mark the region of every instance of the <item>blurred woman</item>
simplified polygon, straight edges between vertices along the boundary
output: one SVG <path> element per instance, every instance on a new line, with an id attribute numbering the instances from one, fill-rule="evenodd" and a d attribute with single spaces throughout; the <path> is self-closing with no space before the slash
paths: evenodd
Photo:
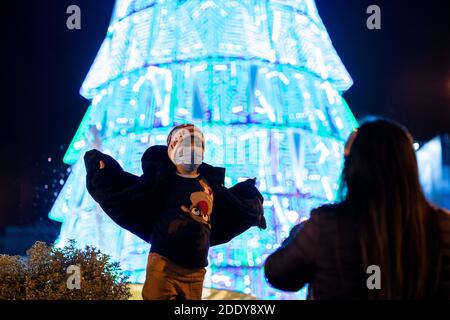
<path id="1" fill-rule="evenodd" d="M 389 120 L 376 119 L 363 123 L 350 137 L 345 148 L 345 159 L 341 184 L 341 200 L 338 204 L 326 205 L 312 211 L 310 219 L 294 227 L 289 236 L 278 250 L 268 257 L 265 263 L 265 274 L 270 284 L 276 288 L 288 291 L 296 291 L 308 284 L 308 299 L 399 299 L 450 298 L 450 212 L 434 207 L 426 199 L 420 185 L 417 163 L 411 135 L 405 128 Z"/>

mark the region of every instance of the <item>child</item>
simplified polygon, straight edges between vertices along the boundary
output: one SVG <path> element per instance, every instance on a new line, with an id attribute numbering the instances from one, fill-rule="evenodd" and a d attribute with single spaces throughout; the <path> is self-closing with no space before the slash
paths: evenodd
<path id="1" fill-rule="evenodd" d="M 142 158 L 143 175 L 139 177 L 125 172 L 113 158 L 94 149 L 85 153 L 85 161 L 87 172 L 87 189 L 108 215 L 118 224 L 151 244 L 151 249 L 148 257 L 146 279 L 142 293 L 143 299 L 201 299 L 204 278 L 208 262 L 207 257 L 210 246 L 226 243 L 252 226 L 266 228 L 262 205 L 263 198 L 255 186 L 255 179 L 250 179 L 240 183 L 229 189 L 224 187 L 225 169 L 203 163 L 204 147 L 203 133 L 193 124 L 184 124 L 174 128 L 168 135 L 167 146 L 154 146 L 147 149 Z"/>

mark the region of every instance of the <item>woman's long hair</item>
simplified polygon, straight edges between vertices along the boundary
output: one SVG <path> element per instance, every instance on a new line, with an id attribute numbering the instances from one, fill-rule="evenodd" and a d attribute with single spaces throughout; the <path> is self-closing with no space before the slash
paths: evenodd
<path id="1" fill-rule="evenodd" d="M 425 297 L 429 289 L 431 269 L 434 259 L 430 228 L 432 223 L 431 214 L 432 210 L 424 195 L 419 182 L 418 168 L 412 138 L 408 131 L 400 125 L 389 120 L 376 118 L 363 123 L 351 137 L 348 142 L 342 178 L 342 188 L 345 201 L 360 216 L 360 235 L 362 255 L 365 269 L 370 265 L 378 265 L 381 271 L 381 290 L 370 290 L 369 299 L 417 299 Z"/>

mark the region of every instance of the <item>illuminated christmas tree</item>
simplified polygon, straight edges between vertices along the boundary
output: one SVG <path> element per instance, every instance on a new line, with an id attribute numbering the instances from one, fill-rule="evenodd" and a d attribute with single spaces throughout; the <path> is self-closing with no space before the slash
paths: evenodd
<path id="1" fill-rule="evenodd" d="M 138 175 L 142 174 L 140 158 L 150 145 L 165 144 L 167 133 L 174 125 L 189 122 L 201 127 L 205 134 L 206 144 L 205 162 L 226 168 L 226 185 L 230 186 L 246 178 L 257 177 L 257 183 L 265 198 L 265 214 L 269 230 L 261 231 L 255 227 L 227 244 L 212 248 L 205 286 L 244 292 L 263 298 L 300 298 L 304 293 L 289 294 L 272 289 L 264 279 L 262 265 L 268 254 L 274 251 L 287 235 L 292 226 L 308 216 L 312 208 L 334 199 L 338 185 L 344 141 L 357 124 L 342 96 L 343 92 L 352 85 L 352 81 L 335 51 L 317 11 L 313 0 L 209 0 L 117 0 L 107 35 L 81 88 L 81 94 L 92 102 L 63 160 L 72 167 L 72 172 L 48 216 L 63 223 L 57 244 L 63 245 L 73 237 L 81 247 L 90 243 L 119 261 L 134 282 L 143 282 L 149 245 L 112 222 L 85 190 L 84 151 L 96 148 L 114 157 L 128 171 Z"/>

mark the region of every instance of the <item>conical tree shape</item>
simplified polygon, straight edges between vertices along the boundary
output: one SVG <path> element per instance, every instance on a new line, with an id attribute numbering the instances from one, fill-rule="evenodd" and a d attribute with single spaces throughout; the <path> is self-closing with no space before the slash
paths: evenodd
<path id="1" fill-rule="evenodd" d="M 352 85 L 352 81 L 335 51 L 312 0 L 239 0 L 182 1 L 118 0 L 105 40 L 81 89 L 81 95 L 93 101 L 66 154 L 65 162 L 73 166 L 71 174 L 50 212 L 50 218 L 63 222 L 58 242 L 62 246 L 72 237 L 81 245 L 91 244 L 112 255 L 131 276 L 133 282 L 144 282 L 148 244 L 114 224 L 92 199 L 85 189 L 85 171 L 82 154 L 93 147 L 114 156 L 129 173 L 141 174 L 140 157 L 150 145 L 164 144 L 168 131 L 176 124 L 191 122 L 202 128 L 206 137 L 205 163 L 227 167 L 226 182 L 228 187 L 242 179 L 257 177 L 258 185 L 265 197 L 265 211 L 268 227 L 264 232 L 254 228 L 227 244 L 210 249 L 210 269 L 204 286 L 245 292 L 261 298 L 299 298 L 303 293 L 283 293 L 270 287 L 263 277 L 262 265 L 265 259 L 284 239 L 292 226 L 308 216 L 311 209 L 334 198 L 339 177 L 345 140 L 357 124 L 342 96 L 343 92 Z"/>

